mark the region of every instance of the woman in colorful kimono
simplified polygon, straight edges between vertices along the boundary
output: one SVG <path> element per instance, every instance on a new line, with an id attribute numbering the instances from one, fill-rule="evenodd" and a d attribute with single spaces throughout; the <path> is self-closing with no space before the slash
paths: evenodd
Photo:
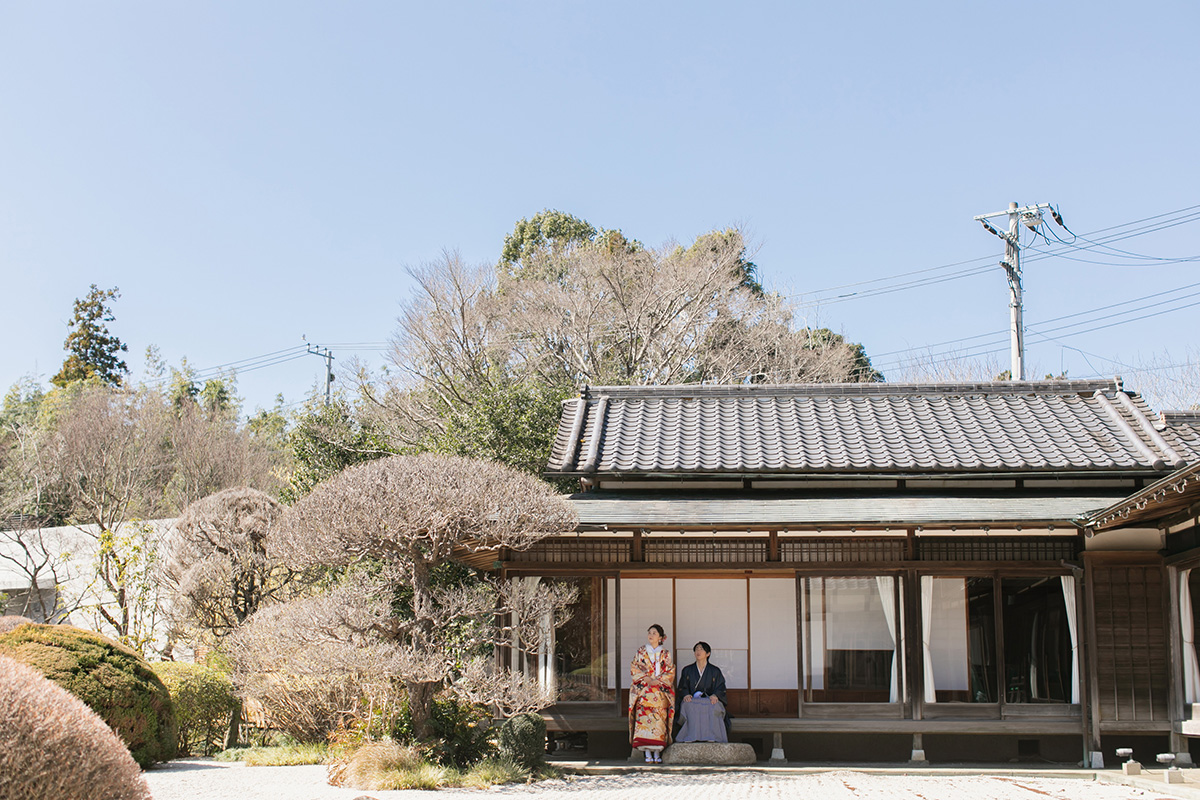
<path id="1" fill-rule="evenodd" d="M 645 763 L 661 763 L 661 751 L 670 743 L 675 711 L 675 699 L 674 688 L 675 666 L 665 642 L 666 638 L 663 628 L 656 623 L 647 630 L 647 644 L 639 648 L 631 664 L 631 686 L 629 698 L 629 727 L 632 747 L 645 751 Z"/>
<path id="2" fill-rule="evenodd" d="M 729 720 L 726 710 L 726 681 L 720 669 L 708 661 L 712 648 L 705 642 L 701 641 L 696 644 L 693 650 L 696 661 L 680 670 L 678 687 L 677 720 L 681 726 L 675 740 L 682 742 L 708 741 L 713 742 L 728 742 Z"/>

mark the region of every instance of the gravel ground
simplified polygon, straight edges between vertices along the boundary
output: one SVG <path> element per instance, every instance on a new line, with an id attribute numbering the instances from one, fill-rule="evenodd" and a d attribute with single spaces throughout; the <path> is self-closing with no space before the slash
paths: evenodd
<path id="1" fill-rule="evenodd" d="M 836 770 L 811 774 L 794 774 L 748 771 L 697 773 L 659 773 L 640 771 L 616 775 L 574 777 L 527 786 L 511 786 L 482 790 L 456 789 L 439 791 L 435 797 L 533 794 L 545 799 L 564 798 L 579 800 L 582 794 L 604 800 L 693 800 L 712 797 L 731 800 L 803 797 L 824 800 L 1042 800 L 1047 797 L 1068 800 L 1156 800 L 1170 795 L 1150 790 L 1072 778 L 943 775 L 921 776 Z M 327 786 L 324 766 L 258 767 L 204 760 L 179 760 L 144 773 L 155 800 L 353 800 L 366 797 L 384 800 L 433 797 L 422 791 L 365 791 Z"/>

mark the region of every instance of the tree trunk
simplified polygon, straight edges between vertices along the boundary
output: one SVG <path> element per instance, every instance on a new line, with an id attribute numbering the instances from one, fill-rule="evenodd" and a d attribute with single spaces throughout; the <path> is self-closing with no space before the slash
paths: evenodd
<path id="1" fill-rule="evenodd" d="M 434 732 L 431 721 L 434 695 L 436 684 L 429 682 L 407 682 L 408 701 L 414 734 L 418 740 L 428 740 L 434 737 Z"/>
<path id="2" fill-rule="evenodd" d="M 231 715 L 229 726 L 224 739 L 224 749 L 229 749 L 237 746 L 240 738 L 240 727 L 242 719 L 242 711 L 243 705 L 241 699 L 235 699 Z"/>

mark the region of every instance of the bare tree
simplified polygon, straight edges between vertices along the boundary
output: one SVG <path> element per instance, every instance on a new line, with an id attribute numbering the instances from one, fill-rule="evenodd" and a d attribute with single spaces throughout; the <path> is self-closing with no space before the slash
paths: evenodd
<path id="1" fill-rule="evenodd" d="M 47 459 L 61 491 L 70 503 L 71 518 L 81 532 L 95 540 L 97 548 L 97 574 L 102 592 L 95 608 L 100 618 L 117 636 L 139 649 L 146 644 L 147 628 L 139 616 L 152 617 L 158 614 L 157 599 L 147 577 L 156 558 L 157 536 L 153 527 L 129 525 L 134 519 L 156 517 L 162 510 L 163 489 L 172 472 L 165 446 L 168 418 L 158 397 L 144 392 L 131 392 L 103 387 L 84 387 L 58 412 L 58 423 L 49 438 Z"/>
<path id="2" fill-rule="evenodd" d="M 75 575 L 76 569 L 71 559 L 70 543 L 64 541 L 57 531 L 47 528 L 47 516 L 54 513 L 55 500 L 49 488 L 52 481 L 43 457 L 42 442 L 36 428 L 9 419 L 0 435 L 8 446 L 0 455 L 0 560 L 8 565 L 11 573 L 19 575 L 24 586 L 15 602 L 10 598 L 9 607 L 12 612 L 46 622 L 59 622 L 77 609 L 82 601 L 82 595 L 68 596 L 60 590 Z"/>
<path id="3" fill-rule="evenodd" d="M 515 383 L 532 385 L 717 383 L 880 380 L 860 347 L 827 330 L 800 326 L 793 306 L 781 296 L 766 293 L 748 276 L 745 241 L 736 230 L 705 235 L 686 247 L 672 243 L 654 250 L 628 244 L 614 247 L 608 239 L 579 242 L 554 252 L 554 270 L 497 271 L 488 265 L 469 266 L 455 253 L 445 253 L 440 261 L 410 271 L 416 288 L 399 319 L 391 358 L 401 377 L 381 387 L 362 381 L 366 396 L 380 408 L 394 438 L 405 444 L 421 443 L 430 431 L 441 432 L 459 410 Z"/>
<path id="4" fill-rule="evenodd" d="M 280 479 L 273 473 L 279 454 L 256 445 L 245 428 L 239 429 L 234 419 L 207 413 L 198 404 L 189 401 L 181 405 L 168 423 L 167 432 L 172 474 L 165 489 L 164 505 L 169 511 L 179 510 L 215 492 L 234 486 L 247 486 L 266 491 L 276 489 Z"/>
<path id="5" fill-rule="evenodd" d="M 173 611 L 179 621 L 208 632 L 219 641 L 265 604 L 291 598 L 298 587 L 300 573 L 269 557 L 267 553 L 267 539 L 283 508 L 272 498 L 259 490 L 241 487 L 218 492 L 191 504 L 176 521 L 164 567 L 164 577 L 172 588 L 175 602 Z"/>
<path id="6" fill-rule="evenodd" d="M 221 491 L 190 504 L 176 522 L 163 572 L 166 584 L 173 589 L 170 610 L 177 627 L 203 630 L 218 644 L 264 605 L 293 598 L 302 588 L 301 573 L 268 557 L 266 544 L 272 525 L 283 510 L 274 499 L 259 490 L 241 487 Z M 241 707 L 239 703 L 234 709 L 226 738 L 226 747 L 235 746 L 240 735 Z"/>
<path id="7" fill-rule="evenodd" d="M 321 485 L 286 511 L 267 549 L 273 556 L 296 566 L 346 567 L 374 565 L 371 571 L 362 570 L 340 595 L 342 607 L 356 609 L 340 618 L 349 629 L 387 645 L 394 676 L 405 683 L 415 731 L 423 738 L 431 735 L 430 718 L 434 691 L 472 656 L 482 655 L 482 646 L 500 637 L 494 624 L 497 613 L 521 603 L 513 618 L 526 628 L 515 638 L 536 643 L 538 623 L 548 607 L 565 607 L 573 598 L 568 591 L 552 594 L 547 589 L 529 598 L 502 585 L 439 581 L 439 571 L 472 552 L 502 547 L 523 549 L 547 535 L 574 528 L 576 516 L 570 505 L 539 480 L 495 463 L 425 453 L 418 456 L 397 456 L 353 467 Z M 397 583 L 412 593 L 398 606 L 394 594 Z"/>

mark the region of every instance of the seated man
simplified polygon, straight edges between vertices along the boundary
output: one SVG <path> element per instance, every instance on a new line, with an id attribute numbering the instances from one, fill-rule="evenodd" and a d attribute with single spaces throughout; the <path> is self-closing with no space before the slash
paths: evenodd
<path id="1" fill-rule="evenodd" d="M 700 641 L 694 647 L 695 663 L 683 668 L 679 674 L 676 695 L 677 710 L 675 723 L 680 727 L 675 740 L 679 742 L 728 742 L 729 717 L 726 711 L 726 688 L 725 679 L 720 669 L 707 662 L 712 649 L 706 642 Z"/>

